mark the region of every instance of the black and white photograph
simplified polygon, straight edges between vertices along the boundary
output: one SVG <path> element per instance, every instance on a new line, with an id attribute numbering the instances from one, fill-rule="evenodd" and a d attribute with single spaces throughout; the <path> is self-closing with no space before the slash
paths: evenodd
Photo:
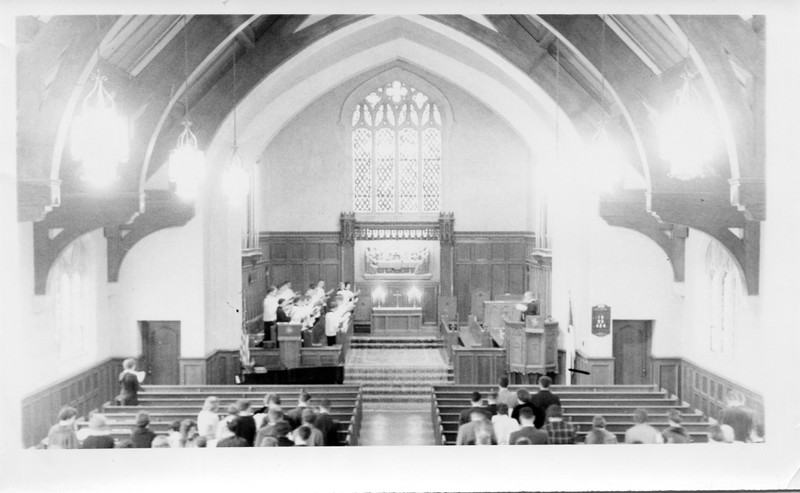
<path id="1" fill-rule="evenodd" d="M 607 2 L 260 2 L 253 0 L 130 2 L 13 0 L 0 7 L 0 143 L 0 293 L 3 456 L 0 491 L 128 491 L 266 489 L 293 491 L 490 491 L 769 490 L 800 487 L 800 378 L 794 364 L 800 354 L 800 220 L 796 188 L 800 182 L 800 4 L 791 1 Z"/>

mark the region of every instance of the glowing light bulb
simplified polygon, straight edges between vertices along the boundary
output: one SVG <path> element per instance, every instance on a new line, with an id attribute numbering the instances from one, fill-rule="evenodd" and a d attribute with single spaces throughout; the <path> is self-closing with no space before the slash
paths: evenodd
<path id="1" fill-rule="evenodd" d="M 683 85 L 676 95 L 674 108 L 657 118 L 660 156 L 670 164 L 670 176 L 679 179 L 686 180 L 704 176 L 708 171 L 708 165 L 713 157 L 716 141 L 716 128 L 714 120 L 705 109 L 699 94 L 693 85 L 689 76 L 685 75 Z"/>
<path id="2" fill-rule="evenodd" d="M 197 139 L 190 129 L 191 122 L 183 121 L 184 129 L 179 136 L 177 147 L 171 151 L 169 161 L 169 179 L 175 186 L 175 191 L 178 196 L 186 200 L 194 200 L 198 194 L 204 175 L 204 155 L 198 148 Z"/>
<path id="3" fill-rule="evenodd" d="M 74 121 L 71 131 L 71 152 L 73 159 L 81 163 L 81 178 L 95 187 L 107 187 L 118 178 L 117 170 L 118 164 L 127 162 L 129 153 L 127 124 L 125 118 L 117 114 L 113 98 L 102 85 L 106 78 L 97 74 L 94 79 L 94 85 L 83 101 L 81 113 Z"/>
<path id="4" fill-rule="evenodd" d="M 250 187 L 250 176 L 244 166 L 236 148 L 234 148 L 230 161 L 222 176 L 222 188 L 230 203 L 237 205 L 242 203 L 249 193 Z"/>

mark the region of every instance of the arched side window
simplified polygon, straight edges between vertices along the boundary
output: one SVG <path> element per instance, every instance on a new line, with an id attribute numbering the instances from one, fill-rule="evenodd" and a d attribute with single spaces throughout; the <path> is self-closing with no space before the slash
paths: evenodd
<path id="1" fill-rule="evenodd" d="M 438 212 L 441 207 L 442 117 L 438 104 L 421 91 L 398 80 L 394 80 L 372 91 L 357 105 L 352 114 L 352 141 L 354 212 L 403 213 Z"/>
<path id="2" fill-rule="evenodd" d="M 59 357 L 68 358 L 81 354 L 86 350 L 87 334 L 87 304 L 89 300 L 88 286 L 85 281 L 85 249 L 82 241 L 78 240 L 66 248 L 54 265 L 55 281 L 56 285 L 54 286 L 57 339 L 59 346 Z"/>
<path id="3" fill-rule="evenodd" d="M 726 353 L 732 353 L 735 340 L 734 336 L 737 328 L 737 308 L 739 304 L 743 285 L 740 280 L 740 275 L 738 269 L 729 253 L 713 240 L 709 245 L 706 257 L 707 278 L 709 285 L 709 310 L 710 348 L 713 352 Z"/>

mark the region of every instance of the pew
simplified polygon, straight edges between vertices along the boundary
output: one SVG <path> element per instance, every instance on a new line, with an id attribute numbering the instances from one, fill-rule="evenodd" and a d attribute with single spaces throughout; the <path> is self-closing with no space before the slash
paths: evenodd
<path id="1" fill-rule="evenodd" d="M 325 397 L 331 401 L 331 416 L 339 422 L 340 445 L 357 445 L 362 415 L 362 398 L 359 386 L 335 385 L 270 386 L 250 385 L 229 386 L 221 385 L 193 385 L 189 386 L 155 385 L 145 385 L 139 395 L 140 406 L 120 406 L 106 403 L 102 409 L 109 421 L 112 436 L 119 440 L 128 439 L 137 413 L 143 410 L 151 415 L 151 429 L 160 434 L 165 434 L 169 431 L 171 423 L 176 420 L 190 419 L 195 420 L 207 396 L 216 396 L 220 402 L 219 415 L 224 416 L 226 407 L 240 399 L 248 399 L 254 408 L 261 407 L 265 394 L 275 394 L 281 397 L 283 408 L 287 410 L 296 406 L 299 392 L 302 388 L 312 396 L 311 406 L 316 406 Z M 85 422 L 78 426 L 86 426 Z"/>
<path id="2" fill-rule="evenodd" d="M 634 424 L 632 415 L 635 409 L 642 408 L 648 411 L 650 424 L 658 429 L 667 428 L 667 412 L 674 408 L 681 412 L 684 426 L 695 443 L 702 443 L 708 441 L 708 420 L 703 414 L 668 392 L 651 385 L 611 386 L 597 385 L 567 386 L 553 385 L 550 389 L 560 397 L 565 418 L 575 426 L 577 443 L 581 443 L 592 429 L 592 421 L 595 415 L 603 415 L 607 422 L 606 429 L 617 436 L 619 442 L 624 442 L 624 432 Z M 454 444 L 457 435 L 460 412 L 469 407 L 470 393 L 476 390 L 487 396 L 495 386 L 490 385 L 453 385 L 449 386 L 435 386 L 431 414 L 433 428 L 442 434 L 436 442 L 448 445 Z M 524 386 L 510 386 L 508 390 L 515 391 Z M 536 387 L 526 387 L 533 393 L 537 391 Z"/>

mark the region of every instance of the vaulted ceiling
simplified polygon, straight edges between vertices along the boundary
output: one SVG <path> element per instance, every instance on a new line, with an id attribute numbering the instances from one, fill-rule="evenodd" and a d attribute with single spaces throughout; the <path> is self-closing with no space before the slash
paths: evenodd
<path id="1" fill-rule="evenodd" d="M 368 15 L 195 15 L 189 16 L 63 16 L 17 18 L 18 166 L 20 221 L 36 221 L 37 291 L 43 290 L 49 265 L 71 240 L 96 228 L 105 228 L 110 250 L 129 248 L 144 235 L 161 228 L 182 225 L 192 217 L 193 207 L 178 200 L 169 190 L 152 189 L 147 180 L 163 167 L 180 131 L 187 100 L 193 128 L 201 144 L 211 142 L 235 106 L 301 53 L 371 19 Z M 603 197 L 599 213 L 611 224 L 635 229 L 656 241 L 673 259 L 676 280 L 682 280 L 681 250 L 687 226 L 702 230 L 718 238 L 739 261 L 751 293 L 758 292 L 758 222 L 764 220 L 764 22 L 763 17 L 634 15 L 425 15 L 412 22 L 471 40 L 512 66 L 557 103 L 582 137 L 588 141 L 602 121 L 611 121 L 611 132 L 646 185 L 643 190 L 619 190 Z M 132 128 L 129 159 L 114 190 L 96 193 L 81 182 L 66 145 L 77 106 L 89 89 L 87 82 L 97 67 L 107 78 L 120 112 L 128 116 Z M 686 70 L 699 74 L 701 95 L 713 109 L 721 133 L 712 174 L 689 182 L 670 177 L 668 165 L 659 155 L 653 113 L 669 106 Z M 235 51 L 238 76 L 233 91 L 232 56 Z M 109 267 L 109 279 L 114 281 L 118 265 Z M 185 52 L 189 76 L 187 85 L 184 73 Z"/>

